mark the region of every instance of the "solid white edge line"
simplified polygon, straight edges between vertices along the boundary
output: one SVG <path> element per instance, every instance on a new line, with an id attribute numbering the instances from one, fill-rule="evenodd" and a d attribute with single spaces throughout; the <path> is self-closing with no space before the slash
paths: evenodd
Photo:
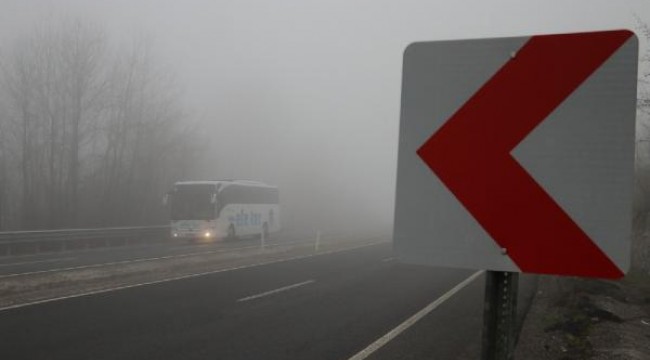
<path id="1" fill-rule="evenodd" d="M 88 292 L 53 298 L 40 300 L 26 303 L 12 305 L 0 308 L 0 312 L 30 306 L 74 298 L 98 294 L 127 289 L 142 286 L 151 285 L 168 282 L 209 275 L 219 273 L 256 267 L 273 264 L 309 258 L 324 255 L 326 255 L 368 247 L 386 243 L 386 241 L 378 241 L 367 244 L 341 249 L 332 250 L 328 251 L 297 256 L 289 258 L 273 260 L 269 261 L 216 270 L 199 273 L 190 274 L 142 283 L 127 285 L 104 289 Z"/>
<path id="2" fill-rule="evenodd" d="M 282 287 L 272 290 L 242 298 L 236 301 L 239 302 L 244 302 L 252 300 L 282 292 L 289 290 L 309 284 L 310 284 L 316 281 L 312 279 L 313 280 L 309 280 L 302 282 Z"/>
<path id="3" fill-rule="evenodd" d="M 77 258 L 73 257 L 66 257 L 64 258 L 45 259 L 43 260 L 25 261 L 21 262 L 7 263 L 0 264 L 0 267 L 4 267 L 17 266 L 24 265 L 41 263 L 58 262 L 71 260 L 75 260 Z"/>
<path id="4" fill-rule="evenodd" d="M 395 338 L 418 321 L 443 303 L 484 273 L 486 270 L 481 270 L 476 272 L 454 287 L 437 299 L 432 302 L 412 316 L 362 350 L 360 352 L 349 358 L 349 360 L 361 360 L 365 359 L 373 353 Z"/>

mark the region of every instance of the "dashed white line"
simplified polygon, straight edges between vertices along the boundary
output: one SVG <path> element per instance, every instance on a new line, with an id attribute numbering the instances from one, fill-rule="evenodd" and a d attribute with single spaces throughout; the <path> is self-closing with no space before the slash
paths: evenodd
<path id="1" fill-rule="evenodd" d="M 262 262 L 222 269 L 173 277 L 164 279 L 110 288 L 88 292 L 53 298 L 40 300 L 31 302 L 1 307 L 0 311 L 15 309 L 35 305 L 91 295 L 99 294 L 142 286 L 151 285 L 180 280 L 231 271 L 256 267 L 303 259 L 319 256 L 354 250 L 377 245 L 385 243 L 385 241 L 377 241 L 347 248 L 333 250 L 305 255 L 301 255 L 293 257 Z"/>
<path id="2" fill-rule="evenodd" d="M 315 280 L 309 280 L 302 282 L 282 287 L 272 290 L 239 299 L 238 302 L 244 302 L 256 299 L 275 294 L 307 285 L 315 282 Z"/>
<path id="3" fill-rule="evenodd" d="M 77 259 L 73 257 L 67 257 L 65 258 L 60 258 L 50 259 L 40 260 L 28 261 L 9 263 L 0 264 L 0 267 L 5 267 L 23 265 L 37 264 L 40 263 L 59 262 L 73 260 Z"/>
<path id="4" fill-rule="evenodd" d="M 385 258 L 381 260 L 383 262 L 387 262 L 392 261 L 396 258 L 392 257 L 387 257 L 389 258 Z"/>
<path id="5" fill-rule="evenodd" d="M 353 356 L 348 360 L 361 360 L 365 359 L 396 337 L 439 306 L 484 273 L 484 269 L 476 272 L 437 299 L 432 302 L 399 325 Z"/>

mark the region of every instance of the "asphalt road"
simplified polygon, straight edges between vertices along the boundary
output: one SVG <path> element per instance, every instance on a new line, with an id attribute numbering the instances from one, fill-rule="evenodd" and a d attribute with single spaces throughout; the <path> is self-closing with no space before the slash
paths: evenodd
<path id="1" fill-rule="evenodd" d="M 475 272 L 403 265 L 392 259 L 391 244 L 385 243 L 352 250 L 252 267 L 62 300 L 0 311 L 0 359 L 348 359 L 427 306 Z M 480 338 L 484 277 L 479 277 L 371 355 L 367 359 L 452 359 L 476 346 Z M 522 296 L 531 289 L 532 278 L 523 277 Z"/>

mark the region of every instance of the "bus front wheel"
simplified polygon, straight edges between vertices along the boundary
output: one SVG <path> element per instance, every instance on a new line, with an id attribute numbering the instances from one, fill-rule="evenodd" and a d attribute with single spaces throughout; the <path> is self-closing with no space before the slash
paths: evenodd
<path id="1" fill-rule="evenodd" d="M 230 240 L 234 240 L 236 238 L 236 234 L 234 226 L 231 224 L 228 229 L 227 239 L 228 238 Z"/>

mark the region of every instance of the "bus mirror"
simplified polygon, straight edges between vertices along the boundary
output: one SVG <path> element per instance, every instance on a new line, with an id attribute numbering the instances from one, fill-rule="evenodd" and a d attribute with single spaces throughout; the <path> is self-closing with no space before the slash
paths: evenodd
<path id="1" fill-rule="evenodd" d="M 167 206 L 169 199 L 169 194 L 165 194 L 163 197 L 162 201 L 163 205 Z"/>
<path id="2" fill-rule="evenodd" d="M 217 199 L 217 195 L 216 194 L 212 194 L 211 199 L 211 203 L 214 204 L 215 204 Z"/>

